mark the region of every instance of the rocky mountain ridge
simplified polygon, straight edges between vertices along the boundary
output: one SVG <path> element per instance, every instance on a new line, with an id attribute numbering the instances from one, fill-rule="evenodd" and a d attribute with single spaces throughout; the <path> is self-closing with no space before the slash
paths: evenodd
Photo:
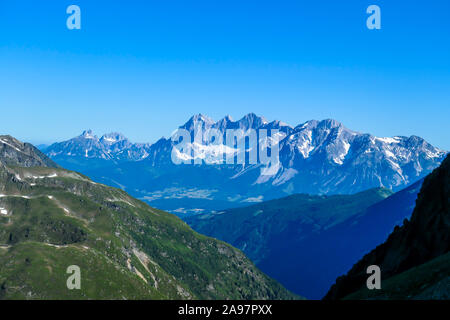
<path id="1" fill-rule="evenodd" d="M 397 191 L 421 179 L 439 165 L 446 153 L 417 136 L 384 138 L 352 131 L 336 120 L 329 119 L 320 121 L 312 120 L 294 127 L 279 121 L 269 121 L 254 114 L 249 114 L 235 122 L 229 115 L 217 122 L 201 114 L 192 117 L 180 128 L 188 131 L 192 139 L 184 152 L 174 154 L 182 160 L 192 160 L 192 164 L 175 165 L 172 159 L 172 151 L 177 142 L 163 137 L 154 144 L 137 145 L 131 144 L 123 136 L 106 144 L 107 138 L 97 138 L 88 132 L 86 137 L 81 136 L 71 140 L 55 144 L 44 150 L 51 158 L 65 167 L 85 173 L 104 183 L 120 187 L 158 207 L 175 212 L 184 212 L 231 207 L 247 202 L 268 200 L 296 193 L 321 194 L 350 194 L 377 187 L 384 187 Z M 279 162 L 276 168 L 270 175 L 262 174 L 266 165 L 249 163 L 249 150 L 240 148 L 238 142 L 236 148 L 222 147 L 227 153 L 238 159 L 239 154 L 245 154 L 245 163 L 226 164 L 225 157 L 215 164 L 193 163 L 195 157 L 205 158 L 205 154 L 216 152 L 218 147 L 206 141 L 199 143 L 194 140 L 196 132 L 215 128 L 225 136 L 228 130 L 241 130 L 245 133 L 255 130 L 265 129 L 268 133 L 268 138 L 258 137 L 258 145 L 279 145 Z M 173 198 L 174 192 L 178 194 L 175 202 Z"/>

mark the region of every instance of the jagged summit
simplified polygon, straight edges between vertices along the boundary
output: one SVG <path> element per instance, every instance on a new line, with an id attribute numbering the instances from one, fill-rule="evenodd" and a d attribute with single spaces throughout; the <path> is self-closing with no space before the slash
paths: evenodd
<path id="1" fill-rule="evenodd" d="M 330 128 L 343 127 L 343 124 L 340 122 L 336 120 L 332 119 L 326 119 L 319 122 L 319 126 L 322 126 L 326 128 Z"/>
<path id="2" fill-rule="evenodd" d="M 288 127 L 292 129 L 294 128 L 290 125 L 282 121 L 278 120 L 275 120 L 269 123 L 267 123 L 268 126 L 274 128 Z"/>
<path id="3" fill-rule="evenodd" d="M 150 146 L 147 144 L 133 144 L 122 134 L 118 132 L 112 132 L 99 137 L 93 134 L 92 130 L 85 130 L 81 135 L 69 140 L 52 144 L 43 151 L 52 158 L 70 157 L 71 159 L 78 158 L 98 159 L 115 161 L 124 160 L 132 160 L 134 161 L 141 160 L 148 156 L 147 150 Z"/>
<path id="4" fill-rule="evenodd" d="M 449 206 L 450 192 L 450 156 L 447 156 L 440 166 L 425 178 L 417 198 L 415 207 L 410 220 L 404 220 L 403 226 L 395 228 L 384 243 L 378 246 L 356 263 L 347 274 L 337 279 L 335 283 L 324 299 L 341 299 L 352 294 L 351 298 L 358 299 L 364 298 L 393 299 L 403 298 L 414 299 L 444 299 L 450 295 L 450 287 L 448 286 L 450 250 L 450 210 Z M 376 265 L 382 269 L 383 283 L 382 290 L 374 290 L 370 292 L 366 291 L 367 266 Z M 400 276 L 408 272 L 409 276 Z"/>
<path id="5" fill-rule="evenodd" d="M 311 128 L 309 129 L 318 128 L 327 129 L 342 128 L 348 130 L 342 123 L 334 119 L 314 120 L 314 119 L 305 122 L 296 126 L 294 130 L 298 130 L 306 128 Z"/>
<path id="6" fill-rule="evenodd" d="M 91 129 L 88 129 L 83 131 L 81 135 L 78 136 L 79 138 L 96 140 L 97 141 L 104 141 L 109 143 L 120 142 L 118 141 L 129 140 L 123 134 L 119 132 L 113 132 L 102 135 L 99 139 L 97 135 L 95 135 Z"/>
<path id="7" fill-rule="evenodd" d="M 89 130 L 84 130 L 80 136 L 78 136 L 86 139 L 98 139 L 97 136 L 94 135 L 91 129 L 87 129 Z"/>
<path id="8" fill-rule="evenodd" d="M 184 125 L 180 126 L 180 128 L 185 129 L 189 131 L 195 130 L 197 128 L 205 129 L 209 128 L 226 129 L 237 129 L 239 128 L 245 130 L 252 129 L 256 129 L 268 123 L 268 121 L 263 117 L 258 116 L 254 113 L 249 113 L 237 121 L 235 121 L 228 115 L 216 122 L 212 119 L 202 114 L 197 114 L 191 117 Z"/>
<path id="9" fill-rule="evenodd" d="M 230 115 L 226 115 L 222 120 L 229 121 L 229 122 L 233 122 L 234 121 L 232 117 Z"/>
<path id="10" fill-rule="evenodd" d="M 242 127 L 247 128 L 251 128 L 255 129 L 258 128 L 263 125 L 268 123 L 268 121 L 263 117 L 258 116 L 254 113 L 250 113 L 246 115 L 238 121 L 240 123 Z"/>
<path id="11" fill-rule="evenodd" d="M 114 143 L 128 140 L 123 134 L 116 132 L 110 132 L 112 133 L 104 134 L 100 139 L 100 141 L 108 143 Z"/>
<path id="12" fill-rule="evenodd" d="M 191 117 L 185 124 L 180 127 L 181 128 L 188 130 L 194 130 L 194 128 L 198 128 L 200 127 L 204 129 L 207 128 L 211 127 L 212 124 L 214 124 L 214 120 L 204 115 L 199 113 Z"/>

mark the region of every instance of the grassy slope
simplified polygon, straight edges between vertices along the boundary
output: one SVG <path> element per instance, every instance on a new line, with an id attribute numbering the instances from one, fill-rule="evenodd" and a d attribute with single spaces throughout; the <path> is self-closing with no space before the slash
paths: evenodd
<path id="1" fill-rule="evenodd" d="M 0 252 L 0 298 L 69 298 L 122 299 L 148 298 L 265 299 L 283 299 L 295 297 L 277 283 L 260 272 L 241 252 L 222 242 L 201 235 L 193 231 L 183 222 L 174 216 L 151 208 L 144 203 L 130 197 L 123 191 L 94 183 L 82 175 L 62 169 L 44 168 L 4 168 L 0 170 L 0 194 L 7 195 L 0 198 L 0 206 L 8 210 L 8 216 L 0 216 Z M 65 288 L 66 278 L 65 269 L 72 264 L 80 265 L 82 274 L 82 290 L 77 292 Z"/>
<path id="2" fill-rule="evenodd" d="M 19 299 L 118 299 L 122 298 L 131 299 L 145 298 L 154 299 L 165 297 L 155 289 L 147 285 L 136 275 L 130 272 L 124 267 L 113 263 L 100 253 L 90 249 L 86 249 L 81 246 L 70 246 L 57 248 L 37 242 L 28 241 L 16 245 L 8 250 L 0 248 L 0 298 Z M 67 267 L 72 264 L 80 266 L 82 279 L 82 290 L 67 290 L 66 281 L 69 274 L 66 274 Z"/>

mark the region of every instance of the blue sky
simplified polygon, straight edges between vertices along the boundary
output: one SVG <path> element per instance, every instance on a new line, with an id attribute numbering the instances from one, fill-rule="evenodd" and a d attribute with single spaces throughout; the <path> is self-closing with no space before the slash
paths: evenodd
<path id="1" fill-rule="evenodd" d="M 42 143 L 64 140 L 80 134 L 83 129 L 92 128 L 96 134 L 119 130 L 135 142 L 153 142 L 161 136 L 167 136 L 194 113 L 204 113 L 217 120 L 228 114 L 237 119 L 251 111 L 272 120 L 277 119 L 295 125 L 311 119 L 335 118 L 351 129 L 380 136 L 419 135 L 440 148 L 450 150 L 449 128 L 450 108 L 450 2 L 446 0 L 410 1 L 281 1 L 210 1 L 99 1 L 72 0 L 68 1 L 8 1 L 0 1 L 0 113 L 2 117 L 0 133 L 9 134 L 26 141 Z M 365 9 L 372 4 L 381 6 L 382 30 L 367 30 Z M 66 8 L 72 4 L 80 5 L 82 30 L 66 29 Z"/>

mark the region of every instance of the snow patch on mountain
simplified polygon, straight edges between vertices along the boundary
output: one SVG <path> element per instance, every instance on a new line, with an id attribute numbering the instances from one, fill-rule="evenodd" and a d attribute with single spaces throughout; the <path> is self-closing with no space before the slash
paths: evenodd
<path id="1" fill-rule="evenodd" d="M 246 203 L 256 203 L 263 202 L 264 198 L 261 194 L 260 196 L 254 197 L 250 197 L 241 201 L 241 202 Z"/>

